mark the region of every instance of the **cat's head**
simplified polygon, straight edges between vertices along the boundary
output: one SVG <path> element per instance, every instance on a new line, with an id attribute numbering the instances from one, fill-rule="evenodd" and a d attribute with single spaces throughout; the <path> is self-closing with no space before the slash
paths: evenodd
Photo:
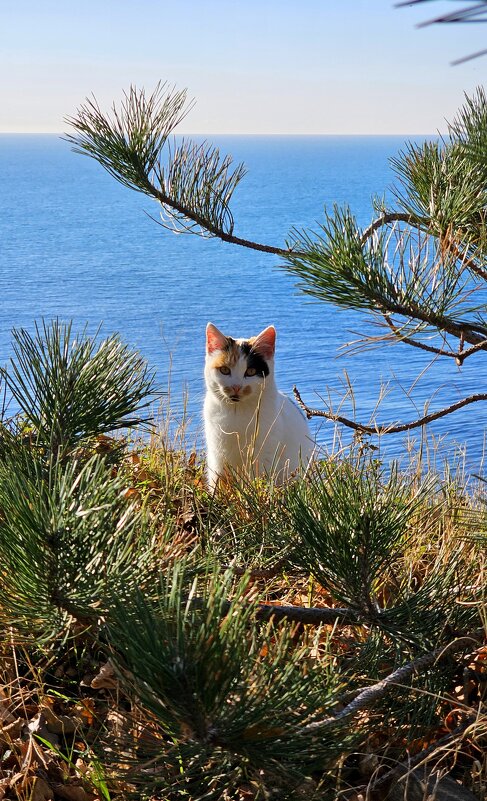
<path id="1" fill-rule="evenodd" d="M 276 332 L 273 326 L 266 327 L 258 336 L 248 339 L 235 339 L 225 335 L 211 323 L 208 323 L 206 331 L 206 353 L 205 376 L 207 386 L 220 400 L 232 403 L 258 401 L 266 385 L 273 381 L 273 372 Z"/>

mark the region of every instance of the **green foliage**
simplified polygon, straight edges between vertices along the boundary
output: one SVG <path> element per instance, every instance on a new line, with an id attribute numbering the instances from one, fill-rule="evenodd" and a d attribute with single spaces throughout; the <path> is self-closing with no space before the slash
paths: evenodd
<path id="1" fill-rule="evenodd" d="M 338 699 L 339 679 L 325 659 L 319 664 L 306 658 L 306 649 L 294 647 L 289 626 L 257 628 L 254 620 L 255 606 L 248 594 L 248 577 L 236 583 L 233 572 L 213 569 L 190 586 L 181 564 L 161 580 L 156 605 L 148 603 L 140 592 L 124 598 L 115 608 L 107 625 L 113 649 L 112 660 L 117 664 L 122 681 L 129 686 L 130 692 L 153 715 L 153 729 L 123 745 L 124 753 L 139 751 L 138 761 L 130 760 L 125 767 L 132 782 L 143 781 L 146 794 L 158 792 L 164 799 L 175 798 L 185 789 L 193 799 L 221 798 L 224 792 L 231 793 L 245 777 L 268 787 L 277 785 L 285 798 L 310 771 L 325 768 L 352 739 L 344 727 L 323 722 Z M 150 777 L 143 770 L 148 761 L 151 765 Z"/>
<path id="2" fill-rule="evenodd" d="M 124 98 L 119 109 L 113 106 L 112 117 L 104 117 L 95 99 L 89 99 L 81 106 L 77 117 L 67 120 L 78 132 L 77 136 L 71 135 L 66 137 L 75 147 L 75 152 L 92 156 L 114 177 L 127 187 L 148 193 L 147 179 L 154 169 L 170 135 L 185 115 L 186 91 L 166 90 L 166 84 L 159 83 L 152 94 L 148 95 L 132 86 Z"/>
<path id="3" fill-rule="evenodd" d="M 293 561 L 292 552 L 296 541 L 287 505 L 287 487 L 278 487 L 263 479 L 253 480 L 245 479 L 240 476 L 234 476 L 231 491 L 214 496 L 209 499 L 208 513 L 204 522 L 204 538 L 205 552 L 218 562 L 240 567 L 263 569 L 271 571 L 277 566 L 289 564 Z"/>
<path id="4" fill-rule="evenodd" d="M 159 84 L 150 96 L 132 86 L 118 109 L 113 105 L 112 117 L 104 116 L 95 100 L 89 100 L 78 109 L 77 115 L 66 121 L 78 132 L 65 138 L 74 145 L 75 151 L 95 158 L 117 181 L 130 188 L 156 198 L 175 225 L 181 225 L 185 231 L 206 231 L 210 236 L 220 230 L 230 234 L 233 230 L 233 218 L 228 207 L 232 194 L 246 172 L 242 164 L 231 171 L 232 160 L 230 156 L 221 157 L 217 148 L 184 140 L 170 148 L 167 140 L 185 114 L 186 92 L 167 89 L 165 84 Z"/>
<path id="5" fill-rule="evenodd" d="M 16 359 L 10 359 L 10 367 L 2 371 L 6 386 L 23 412 L 25 424 L 34 430 L 34 436 L 38 445 L 49 449 L 55 457 L 65 455 L 82 441 L 99 434 L 142 424 L 146 419 L 135 413 L 149 404 L 154 384 L 154 378 L 142 357 L 122 344 L 118 336 L 111 336 L 98 344 L 96 338 L 87 336 L 86 332 L 73 336 L 71 323 L 64 324 L 56 320 L 49 324 L 35 325 L 35 337 L 25 329 L 13 330 L 13 349 Z"/>
<path id="6" fill-rule="evenodd" d="M 338 797 L 325 786 L 328 768 L 351 744 L 332 714 L 334 710 L 354 728 L 365 751 L 378 730 L 387 726 L 387 758 L 404 758 L 410 737 L 422 736 L 442 720 L 444 692 L 459 699 L 452 673 L 463 670 L 461 662 L 445 664 L 444 648 L 449 654 L 459 630 L 475 643 L 483 612 L 485 555 L 474 547 L 484 542 L 484 520 L 476 514 L 468 521 L 471 549 L 464 547 L 466 522 L 473 505 L 470 500 L 442 502 L 440 488 L 432 482 L 419 482 L 361 459 L 321 465 L 306 478 L 281 491 L 258 482 L 234 486 L 212 499 L 197 486 L 183 487 L 189 474 L 180 468 L 173 484 L 166 464 L 160 514 L 176 515 L 170 493 L 185 498 L 182 514 L 196 543 L 185 564 L 171 569 L 147 591 L 138 580 L 110 595 L 105 632 L 132 713 L 116 754 L 108 748 L 104 756 L 124 793 L 157 798 L 228 799 L 245 797 L 249 787 L 254 798 L 296 799 L 298 791 L 320 799 Z M 373 201 L 374 221 L 362 230 L 348 207 L 333 209 L 316 232 L 292 231 L 287 250 L 236 238 L 229 202 L 245 171 L 210 146 L 184 142 L 169 148 L 168 138 L 183 114 L 185 95 L 159 87 L 150 97 L 133 87 L 110 118 L 91 100 L 69 121 L 77 133 L 68 137 L 78 151 L 92 156 L 122 184 L 157 199 L 174 227 L 280 255 L 306 295 L 372 315 L 386 333 L 364 339 L 366 344 L 397 340 L 461 363 L 487 347 L 486 300 L 477 294 L 486 280 L 487 99 L 483 90 L 467 100 L 443 142 L 409 143 L 392 162 L 396 177 L 391 206 Z M 259 591 L 275 599 L 275 584 L 264 586 L 262 568 L 277 566 L 286 569 L 281 592 L 294 581 L 302 599 L 302 575 L 294 570 L 296 564 L 311 575 L 306 594 L 330 605 L 342 604 L 349 610 L 335 622 L 337 629 L 353 619 L 351 630 L 316 635 L 311 648 L 303 628 L 301 645 L 289 628 L 257 624 Z M 369 681 L 379 681 L 369 704 L 357 690 Z M 248 578 L 238 581 L 243 565 L 255 571 L 252 598 Z M 407 683 L 397 687 L 395 667 Z M 319 779 L 307 793 L 307 782 L 318 773 Z M 225 572 L 215 566 L 219 562 L 233 567 Z"/>
<path id="7" fill-rule="evenodd" d="M 0 576 L 0 617 L 24 635 L 32 633 L 46 641 L 68 631 L 73 620 L 88 625 L 106 612 L 109 598 L 119 584 L 142 585 L 155 570 L 155 536 L 147 518 L 124 496 L 124 478 L 113 474 L 113 465 L 93 449 L 79 447 L 82 443 L 89 446 L 98 434 L 142 422 L 137 410 L 148 404 L 154 380 L 143 359 L 112 336 L 98 344 L 84 333 L 73 338 L 71 325 L 57 322 L 35 327 L 35 337 L 23 329 L 13 331 L 15 357 L 3 372 L 4 381 L 23 413 L 18 435 L 4 428 L 0 447 L 0 560 L 3 566 Z"/>
<path id="8" fill-rule="evenodd" d="M 339 305 L 345 305 L 345 297 L 347 307 L 359 310 L 367 310 L 384 301 L 394 288 L 389 276 L 384 268 L 382 241 L 373 241 L 369 247 L 365 247 L 361 241 L 361 234 L 355 219 L 348 208 L 342 209 L 335 207 L 333 216 L 327 215 L 325 224 L 320 226 L 321 234 L 314 236 L 308 233 L 299 234 L 296 230 L 293 238 L 288 244 L 291 250 L 298 254 L 287 257 L 301 281 L 300 289 L 305 293 L 321 300 L 326 300 Z"/>
<path id="9" fill-rule="evenodd" d="M 233 193 L 246 171 L 241 163 L 231 172 L 232 158 L 229 156 L 221 157 L 218 148 L 205 144 L 199 145 L 183 139 L 180 144 L 169 150 L 167 165 L 158 164 L 155 173 L 161 195 L 171 199 L 174 208 L 165 207 L 166 215 L 187 232 L 204 233 L 207 227 L 220 230 L 231 235 L 234 228 L 234 220 L 229 205 Z M 211 235 L 212 231 L 207 231 L 207 235 Z"/>
<path id="10" fill-rule="evenodd" d="M 300 278 L 299 287 L 304 293 L 339 306 L 383 314 L 392 312 L 420 320 L 424 329 L 428 325 L 449 325 L 448 315 L 457 316 L 459 309 L 459 293 L 466 283 L 455 267 L 455 259 L 445 259 L 438 264 L 437 253 L 430 253 L 431 242 L 425 236 L 421 243 L 414 231 L 404 232 L 397 236 L 380 232 L 372 238 L 365 240 L 350 210 L 335 207 L 334 216 L 327 216 L 326 223 L 320 226 L 320 234 L 297 233 L 290 243 L 292 254 L 286 260 L 290 265 L 289 270 Z M 407 258 L 413 251 L 416 255 L 415 259 Z M 432 259 L 437 267 L 432 270 Z"/>
<path id="11" fill-rule="evenodd" d="M 156 539 L 150 525 L 141 512 L 123 494 L 124 485 L 121 477 L 112 477 L 111 470 L 100 457 L 94 456 L 83 464 L 73 461 L 67 464 L 59 462 L 47 467 L 35 452 L 21 447 L 12 447 L 0 462 L 0 551 L 3 568 L 0 578 L 0 614 L 5 625 L 10 625 L 24 635 L 33 634 L 46 641 L 68 631 L 70 623 L 93 624 L 106 612 L 112 596 L 120 587 L 143 586 L 154 576 L 158 567 L 159 547 L 156 554 Z"/>
<path id="12" fill-rule="evenodd" d="M 473 170 L 465 151 L 465 142 L 452 139 L 440 142 L 409 143 L 399 155 L 390 161 L 401 182 L 395 188 L 395 195 L 401 210 L 415 218 L 421 227 L 439 237 L 450 237 L 452 233 L 467 245 L 478 248 L 480 238 L 485 242 L 485 226 L 484 211 L 487 199 L 485 175 L 481 170 Z"/>
<path id="13" fill-rule="evenodd" d="M 302 564 L 338 601 L 357 612 L 364 619 L 384 633 L 392 634 L 407 642 L 431 646 L 441 634 L 446 623 L 458 623 L 459 563 L 449 552 L 446 559 L 440 550 L 436 557 L 436 565 L 419 587 L 415 586 L 403 560 L 420 508 L 425 522 L 425 498 L 432 493 L 431 481 L 427 481 L 417 488 L 393 467 L 388 477 L 376 466 L 363 461 L 324 465 L 317 469 L 308 481 L 296 484 L 289 497 L 289 506 L 295 528 L 305 547 L 297 552 Z"/>

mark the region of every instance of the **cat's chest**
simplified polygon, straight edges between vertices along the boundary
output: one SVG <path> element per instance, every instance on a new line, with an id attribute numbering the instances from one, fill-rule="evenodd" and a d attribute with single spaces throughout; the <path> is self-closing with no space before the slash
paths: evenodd
<path id="1" fill-rule="evenodd" d="M 230 404 L 217 402 L 210 395 L 205 402 L 205 425 L 207 432 L 218 439 L 225 440 L 228 444 L 233 440 L 239 440 L 241 444 L 246 443 L 258 436 L 260 432 L 268 430 L 268 422 L 274 416 L 268 400 L 255 404 L 240 402 Z"/>

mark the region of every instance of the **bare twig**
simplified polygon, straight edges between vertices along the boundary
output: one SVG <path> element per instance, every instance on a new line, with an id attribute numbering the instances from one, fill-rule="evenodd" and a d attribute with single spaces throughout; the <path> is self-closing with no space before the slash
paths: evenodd
<path id="1" fill-rule="evenodd" d="M 305 413 L 308 419 L 315 417 L 323 417 L 332 421 L 340 423 L 354 430 L 364 433 L 380 435 L 403 432 L 423 426 L 435 420 L 445 416 L 465 406 L 475 402 L 487 400 L 487 393 L 479 393 L 463 399 L 439 411 L 427 415 L 409 423 L 396 425 L 390 424 L 391 425 L 378 424 L 375 426 L 366 425 L 358 423 L 347 418 L 329 411 L 312 409 L 305 404 L 296 386 L 294 386 L 293 391 L 296 401 Z"/>
<path id="2" fill-rule="evenodd" d="M 486 339 L 479 342 L 466 350 L 460 352 L 456 354 L 456 358 L 457 364 L 461 365 L 466 358 L 479 350 L 487 350 L 487 339 Z"/>
<path id="3" fill-rule="evenodd" d="M 363 614 L 357 611 L 348 608 L 316 607 L 308 607 L 259 603 L 256 607 L 256 619 L 260 621 L 268 621 L 272 619 L 276 622 L 287 621 L 316 626 L 324 624 L 360 625 L 367 622 Z M 203 607 L 203 599 L 195 597 L 191 599 L 191 604 L 198 608 Z M 231 603 L 227 600 L 222 606 L 222 613 L 226 614 L 231 608 Z"/>
<path id="4" fill-rule="evenodd" d="M 446 236 L 442 238 L 441 242 L 445 253 L 450 253 L 456 261 L 460 261 L 462 268 L 466 268 L 469 269 L 477 275 L 487 281 L 487 271 L 478 264 L 474 256 L 469 256 L 468 253 L 463 253 L 457 245 L 451 238 L 452 234 L 451 229 Z"/>
<path id="5" fill-rule="evenodd" d="M 422 673 L 425 669 L 444 659 L 444 658 L 465 648 L 473 642 L 477 642 L 485 637 L 485 632 L 482 628 L 471 634 L 457 639 L 446 645 L 423 655 L 397 669 L 377 683 L 360 691 L 353 700 L 333 716 L 321 721 L 313 722 L 301 730 L 302 734 L 318 729 L 324 725 L 328 725 L 352 717 L 362 710 L 368 708 L 385 695 L 390 688 L 401 686 L 413 675 Z"/>
<path id="6" fill-rule="evenodd" d="M 262 579 L 271 579 L 278 575 L 286 563 L 286 559 L 284 558 L 278 560 L 274 566 L 270 568 L 265 568 L 255 569 L 242 566 L 228 565 L 223 569 L 232 569 L 236 576 L 242 576 L 247 574 L 251 580 Z"/>

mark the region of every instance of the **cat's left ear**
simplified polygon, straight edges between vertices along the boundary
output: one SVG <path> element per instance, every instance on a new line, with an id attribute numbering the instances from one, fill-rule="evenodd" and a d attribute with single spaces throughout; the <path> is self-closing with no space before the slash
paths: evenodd
<path id="1" fill-rule="evenodd" d="M 274 326 L 269 326 L 260 333 L 254 340 L 252 344 L 252 349 L 260 354 L 264 359 L 268 360 L 274 357 L 276 337 L 276 331 Z"/>

